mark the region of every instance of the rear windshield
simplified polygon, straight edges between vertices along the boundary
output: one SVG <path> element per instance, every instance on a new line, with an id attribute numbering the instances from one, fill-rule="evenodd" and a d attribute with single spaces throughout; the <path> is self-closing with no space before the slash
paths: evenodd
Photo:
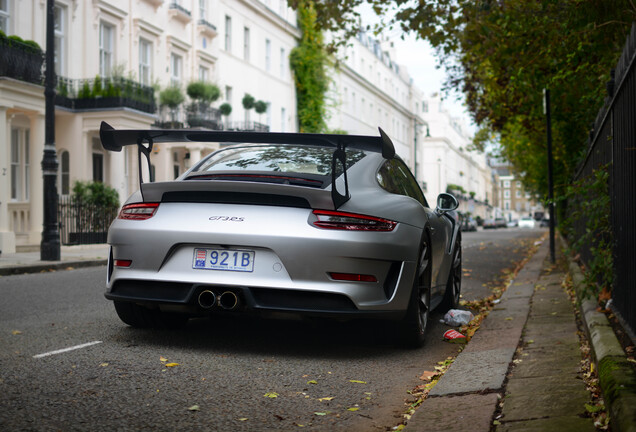
<path id="1" fill-rule="evenodd" d="M 289 145 L 257 145 L 251 146 L 233 147 L 221 150 L 213 154 L 202 162 L 193 172 L 235 171 L 240 170 L 257 171 L 261 172 L 266 171 L 285 173 L 292 173 L 326 175 L 331 175 L 332 156 L 335 149 L 328 147 L 296 146 Z M 346 149 L 347 169 L 360 160 L 365 156 L 363 151 L 351 149 Z"/>

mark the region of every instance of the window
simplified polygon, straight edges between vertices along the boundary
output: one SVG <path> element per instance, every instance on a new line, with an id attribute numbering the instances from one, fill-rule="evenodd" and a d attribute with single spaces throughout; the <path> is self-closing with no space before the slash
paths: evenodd
<path id="1" fill-rule="evenodd" d="M 9 0 L 0 0 L 0 28 L 5 34 L 9 34 L 9 20 L 10 16 L 9 11 Z"/>
<path id="2" fill-rule="evenodd" d="M 427 113 L 428 111 L 428 101 L 422 101 L 422 111 L 423 113 Z"/>
<path id="3" fill-rule="evenodd" d="M 520 190 L 516 190 L 516 198 L 521 198 L 521 192 Z"/>
<path id="4" fill-rule="evenodd" d="M 173 175 L 175 179 L 180 175 L 180 165 L 178 152 L 173 152 Z"/>
<path id="5" fill-rule="evenodd" d="M 172 53 L 170 63 L 171 83 L 174 85 L 180 85 L 181 81 L 182 73 L 182 66 L 183 60 L 181 56 L 174 53 Z"/>
<path id="6" fill-rule="evenodd" d="M 509 190 L 504 190 L 504 198 L 510 198 L 511 196 L 511 191 Z"/>
<path id="7" fill-rule="evenodd" d="M 281 78 L 285 78 L 286 64 L 286 52 L 284 48 L 280 48 L 280 76 Z"/>
<path id="8" fill-rule="evenodd" d="M 248 27 L 244 27 L 244 51 L 243 56 L 245 61 L 250 61 L 250 30 Z"/>
<path id="9" fill-rule="evenodd" d="M 521 188 L 522 187 L 521 182 L 522 181 L 516 181 L 516 186 L 517 188 Z"/>
<path id="10" fill-rule="evenodd" d="M 199 66 L 198 79 L 201 81 L 205 82 L 209 81 L 209 70 L 208 68 L 203 66 Z"/>
<path id="11" fill-rule="evenodd" d="M 271 42 L 268 38 L 265 41 L 265 70 L 269 72 L 271 71 Z"/>
<path id="12" fill-rule="evenodd" d="M 11 199 L 17 201 L 29 201 L 29 181 L 30 171 L 29 158 L 30 136 L 30 130 L 23 128 L 11 128 Z"/>
<path id="13" fill-rule="evenodd" d="M 206 20 L 207 18 L 207 0 L 199 0 L 199 15 L 200 19 Z"/>
<path id="14" fill-rule="evenodd" d="M 141 37 L 139 44 L 140 49 L 139 52 L 139 73 L 140 83 L 143 85 L 150 85 L 152 80 L 151 67 L 152 43 L 142 38 Z"/>
<path id="15" fill-rule="evenodd" d="M 281 108 L 281 132 L 285 132 L 286 130 L 286 110 L 285 108 Z"/>
<path id="16" fill-rule="evenodd" d="M 504 204 L 504 209 L 506 210 L 510 210 L 510 201 L 505 201 Z"/>
<path id="17" fill-rule="evenodd" d="M 356 97 L 355 92 L 352 92 L 351 96 L 352 104 L 352 112 L 355 113 L 356 111 Z"/>
<path id="18" fill-rule="evenodd" d="M 100 139 L 95 137 L 93 139 L 92 150 L 93 148 L 92 159 L 93 181 L 96 182 L 104 182 L 104 153 L 102 148 Z"/>
<path id="19" fill-rule="evenodd" d="M 504 182 L 503 180 L 503 187 L 506 188 L 510 188 L 511 184 L 509 180 L 505 180 Z"/>
<path id="20" fill-rule="evenodd" d="M 114 38 L 115 30 L 113 25 L 102 22 L 100 25 L 100 73 L 103 77 L 110 76 L 112 69 L 114 57 Z"/>
<path id="21" fill-rule="evenodd" d="M 225 49 L 227 52 L 231 52 L 231 30 L 232 22 L 231 17 L 226 15 L 225 18 Z"/>
<path id="22" fill-rule="evenodd" d="M 60 174 L 59 188 L 61 195 L 70 195 L 70 156 L 68 151 L 64 150 L 60 154 Z"/>
<path id="23" fill-rule="evenodd" d="M 418 201 L 428 208 L 428 204 L 417 182 L 403 162 L 397 159 L 392 159 L 385 162 L 378 172 L 376 178 L 381 187 L 391 193 L 408 196 Z"/>
<path id="24" fill-rule="evenodd" d="M 55 4 L 54 11 L 54 59 L 55 71 L 57 75 L 65 75 L 65 60 L 66 56 L 65 49 L 65 32 L 66 24 L 65 20 L 66 14 L 66 8 Z"/>

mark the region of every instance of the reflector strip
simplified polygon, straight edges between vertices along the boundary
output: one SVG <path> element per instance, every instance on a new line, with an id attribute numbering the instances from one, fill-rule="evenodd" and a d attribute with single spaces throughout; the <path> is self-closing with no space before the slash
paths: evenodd
<path id="1" fill-rule="evenodd" d="M 132 260 L 123 260 L 115 259 L 114 261 L 114 265 L 117 267 L 130 267 L 132 263 Z"/>
<path id="2" fill-rule="evenodd" d="M 337 280 L 349 281 L 372 282 L 377 282 L 377 278 L 372 275 L 353 274 L 345 273 L 329 273 L 332 279 Z"/>

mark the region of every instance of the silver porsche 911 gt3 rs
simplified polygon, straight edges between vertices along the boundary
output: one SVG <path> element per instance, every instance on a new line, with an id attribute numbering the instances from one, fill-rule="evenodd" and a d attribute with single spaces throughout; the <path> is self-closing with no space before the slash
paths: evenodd
<path id="1" fill-rule="evenodd" d="M 148 161 L 154 142 L 206 142 L 237 143 L 210 154 L 174 181 L 143 183 L 140 174 L 140 188 L 126 202 L 109 230 L 110 257 L 108 265 L 106 298 L 111 299 L 121 320 L 134 327 L 172 327 L 184 324 L 189 318 L 224 312 L 285 312 L 305 316 L 324 316 L 338 318 L 379 318 L 395 321 L 397 336 L 408 345 L 422 345 L 430 311 L 438 306 L 448 310 L 458 303 L 461 285 L 461 235 L 455 211 L 458 203 L 451 194 L 439 194 L 436 209 L 431 209 L 410 170 L 396 154 L 392 142 L 381 129 L 379 137 L 340 135 L 226 132 L 183 130 L 116 130 L 102 122 L 101 137 L 105 149 L 119 152 L 124 145 L 138 145 L 140 165 L 143 153 Z"/>

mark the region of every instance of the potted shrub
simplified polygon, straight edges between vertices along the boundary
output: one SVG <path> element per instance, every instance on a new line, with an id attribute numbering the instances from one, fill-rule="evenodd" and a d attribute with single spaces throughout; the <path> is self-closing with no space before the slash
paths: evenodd
<path id="1" fill-rule="evenodd" d="M 232 108 L 230 104 L 226 102 L 222 104 L 221 104 L 219 108 L 219 110 L 222 116 L 225 117 L 229 116 L 231 114 L 232 110 Z M 225 123 L 224 129 L 228 129 L 228 125 L 226 124 Z"/>
<path id="2" fill-rule="evenodd" d="M 176 118 L 177 114 L 177 110 L 181 104 L 185 101 L 185 97 L 182 92 L 179 86 L 175 85 L 171 85 L 160 92 L 160 106 L 166 106 L 170 109 L 171 115 L 171 119 L 172 127 L 175 127 L 177 124 Z"/>

